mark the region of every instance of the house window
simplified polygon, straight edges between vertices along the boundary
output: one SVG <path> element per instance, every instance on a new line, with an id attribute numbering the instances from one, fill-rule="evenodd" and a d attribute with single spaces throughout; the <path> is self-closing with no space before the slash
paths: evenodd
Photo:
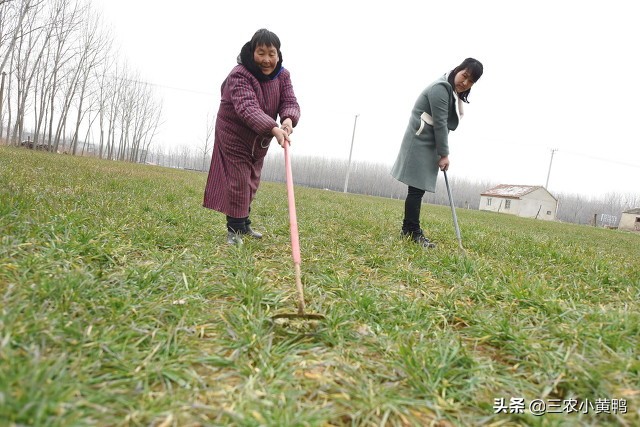
<path id="1" fill-rule="evenodd" d="M 491 206 L 491 202 L 492 200 L 491 198 L 487 198 L 487 206 Z"/>
<path id="2" fill-rule="evenodd" d="M 505 203 L 505 209 L 510 209 L 511 200 L 506 200 Z"/>
<path id="3" fill-rule="evenodd" d="M 547 211 L 547 215 L 551 215 L 553 213 L 551 211 Z"/>

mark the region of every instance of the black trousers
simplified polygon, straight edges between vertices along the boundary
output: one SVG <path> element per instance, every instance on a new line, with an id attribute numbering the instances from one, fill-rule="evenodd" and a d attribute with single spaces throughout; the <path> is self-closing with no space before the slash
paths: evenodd
<path id="1" fill-rule="evenodd" d="M 227 224 L 227 230 L 236 233 L 246 233 L 247 229 L 247 226 L 251 224 L 251 220 L 247 217 L 236 218 L 234 217 L 226 216 Z M 249 207 L 249 214 L 251 209 Z"/>
<path id="2" fill-rule="evenodd" d="M 422 201 L 425 191 L 408 185 L 408 191 L 405 203 L 404 217 L 402 229 L 403 233 L 414 233 L 420 231 L 420 214 Z"/>
<path id="3" fill-rule="evenodd" d="M 246 226 L 248 219 L 248 217 L 241 218 L 237 218 L 228 216 L 226 216 L 227 222 L 227 230 L 231 232 L 238 233 L 246 233 Z"/>

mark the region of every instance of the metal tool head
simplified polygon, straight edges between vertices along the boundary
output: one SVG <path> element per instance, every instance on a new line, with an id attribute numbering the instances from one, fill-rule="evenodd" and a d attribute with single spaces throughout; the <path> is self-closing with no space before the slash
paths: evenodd
<path id="1" fill-rule="evenodd" d="M 318 333 L 318 331 L 322 329 L 322 323 L 325 319 L 325 316 L 317 314 L 280 313 L 273 316 L 268 320 L 272 328 L 280 333 L 293 336 L 312 336 Z"/>
<path id="2" fill-rule="evenodd" d="M 284 313 L 280 313 L 282 314 L 277 314 L 271 317 L 272 320 L 283 319 L 292 319 L 313 320 L 324 320 L 326 316 L 319 314 L 312 314 Z"/>

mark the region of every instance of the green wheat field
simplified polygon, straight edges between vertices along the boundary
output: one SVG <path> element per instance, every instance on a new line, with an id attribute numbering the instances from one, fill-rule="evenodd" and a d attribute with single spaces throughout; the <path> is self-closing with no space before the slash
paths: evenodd
<path id="1" fill-rule="evenodd" d="M 226 246 L 224 215 L 201 208 L 205 173 L 0 147 L 0 426 L 640 426 L 640 235 L 579 225 L 545 222 L 459 208 L 458 212 L 466 255 L 459 251 L 449 207 L 424 205 L 423 220 L 427 233 L 439 246 L 428 252 L 399 237 L 403 201 L 295 187 L 302 256 L 302 275 L 308 312 L 325 314 L 324 322 L 272 324 L 272 315 L 296 311 L 295 275 L 291 257 L 285 184 L 262 182 L 252 209 L 253 227 L 266 234 L 263 240 L 246 240 L 242 247 Z"/>

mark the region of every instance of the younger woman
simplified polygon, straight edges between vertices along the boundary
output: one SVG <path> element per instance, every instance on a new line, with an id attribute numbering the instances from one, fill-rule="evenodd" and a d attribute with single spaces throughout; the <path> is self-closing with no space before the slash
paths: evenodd
<path id="1" fill-rule="evenodd" d="M 392 176 L 409 187 L 405 204 L 402 234 L 423 247 L 431 248 L 436 246 L 424 234 L 420 226 L 420 214 L 422 199 L 426 191 L 435 192 L 436 183 L 439 170 L 447 171 L 449 167 L 449 155 L 448 134 L 450 130 L 455 130 L 463 114 L 462 102 L 466 102 L 472 87 L 483 74 L 483 65 L 475 59 L 467 58 L 459 65 L 424 89 L 414 105 L 398 156 L 391 172 Z"/>

